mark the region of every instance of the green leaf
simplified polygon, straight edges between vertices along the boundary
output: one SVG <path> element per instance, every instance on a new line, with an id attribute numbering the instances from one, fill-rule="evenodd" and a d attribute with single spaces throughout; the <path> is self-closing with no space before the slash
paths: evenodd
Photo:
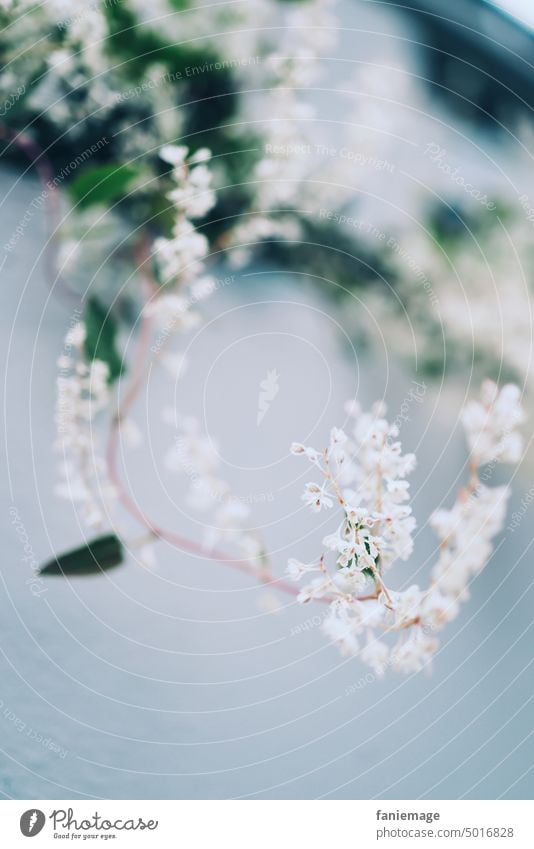
<path id="1" fill-rule="evenodd" d="M 79 208 L 85 208 L 97 204 L 107 204 L 116 200 L 122 195 L 126 193 L 131 182 L 141 174 L 141 169 L 128 163 L 117 164 L 113 164 L 95 166 L 83 172 L 70 183 L 68 188 L 73 202 L 77 204 Z"/>
<path id="2" fill-rule="evenodd" d="M 96 297 L 92 297 L 88 300 L 84 316 L 84 321 L 86 329 L 85 352 L 88 360 L 98 359 L 107 363 L 109 370 L 109 382 L 111 383 L 119 377 L 122 371 L 122 359 L 117 347 L 117 322 L 110 312 L 104 307 Z"/>
<path id="3" fill-rule="evenodd" d="M 40 575 L 66 575 L 70 576 L 96 574 L 119 565 L 123 560 L 123 545 L 115 534 L 109 534 L 98 538 L 74 550 L 53 558 L 40 569 Z"/>

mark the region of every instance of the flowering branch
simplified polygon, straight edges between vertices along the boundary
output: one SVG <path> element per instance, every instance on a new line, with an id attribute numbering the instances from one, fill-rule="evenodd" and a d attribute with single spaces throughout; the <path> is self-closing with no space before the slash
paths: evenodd
<path id="1" fill-rule="evenodd" d="M 343 514 L 337 530 L 322 540 L 326 550 L 310 565 L 291 559 L 288 565 L 288 576 L 296 582 L 309 572 L 320 574 L 302 589 L 297 599 L 302 603 L 328 596 L 331 604 L 322 629 L 345 655 L 358 655 L 380 675 L 390 665 L 401 671 L 412 673 L 428 663 L 439 645 L 433 634 L 458 615 L 460 602 L 467 599 L 469 580 L 480 572 L 490 559 L 493 537 L 502 529 L 509 490 L 506 486 L 488 488 L 481 483 L 478 472 L 480 467 L 499 462 L 518 462 L 523 444 L 515 429 L 524 419 L 517 386 L 508 385 L 499 390 L 492 381 L 483 383 L 480 401 L 470 401 L 461 416 L 470 449 L 470 479 L 451 510 L 436 510 L 429 519 L 440 540 L 440 552 L 429 587 L 423 592 L 416 584 L 401 592 L 387 586 L 383 575 L 398 559 L 406 560 L 412 552 L 415 521 L 407 504 L 409 485 L 405 478 L 415 467 L 415 456 L 402 454 L 396 425 L 387 424 L 384 404 L 377 404 L 365 415 L 353 401 L 346 408 L 354 423 L 350 438 L 339 428 L 332 429 L 329 447 L 321 452 L 294 442 L 291 453 L 305 456 L 322 475 L 322 483 L 307 483 L 302 498 L 314 513 L 332 508 L 336 500 Z M 399 639 L 392 645 L 374 636 L 377 631 L 384 635 L 402 631 Z M 325 567 L 327 552 L 334 552 L 334 571 Z M 362 649 L 357 637 L 365 633 L 367 642 Z"/>
<path id="2" fill-rule="evenodd" d="M 59 493 L 81 503 L 84 520 L 100 528 L 108 515 L 107 502 L 118 498 L 125 510 L 148 530 L 148 540 L 164 539 L 198 555 L 225 562 L 297 596 L 299 602 L 320 601 L 330 606 L 322 628 L 346 655 L 358 655 L 380 675 L 389 664 L 408 673 L 428 663 L 439 645 L 433 634 L 458 614 L 459 603 L 468 597 L 468 581 L 484 567 L 492 551 L 491 541 L 503 524 L 508 487 L 484 487 L 478 473 L 481 466 L 499 462 L 518 462 L 523 442 L 514 428 L 524 420 L 517 388 L 508 384 L 500 392 L 492 382 L 483 383 L 481 401 L 468 403 L 462 417 L 470 449 L 470 479 L 451 511 L 438 510 L 429 519 L 440 540 L 440 553 L 429 587 L 423 592 L 416 584 L 403 591 L 393 590 L 385 576 L 398 559 L 407 560 L 412 553 L 415 522 L 410 506 L 407 477 L 415 466 L 414 454 L 402 454 L 397 427 L 386 422 L 384 404 L 377 404 L 365 415 L 354 401 L 346 407 L 353 424 L 350 437 L 340 428 L 333 428 L 329 446 L 321 452 L 294 442 L 291 453 L 306 456 L 323 480 L 306 484 L 303 500 L 315 513 L 337 505 L 343 515 L 336 529 L 323 540 L 325 551 L 310 565 L 291 558 L 288 565 L 289 582 L 273 577 L 264 543 L 247 523 L 249 508 L 231 494 L 229 484 L 220 477 L 218 456 L 194 418 L 166 409 L 163 418 L 176 429 L 177 439 L 167 458 L 167 466 L 190 477 L 188 501 L 195 509 L 214 512 L 203 543 L 193 542 L 160 527 L 144 513 L 123 486 L 117 467 L 118 437 L 136 428 L 127 416 L 143 382 L 149 347 L 156 361 L 166 361 L 168 344 L 178 330 L 187 330 L 201 319 L 192 307 L 213 291 L 216 282 L 204 271 L 208 244 L 192 222 L 211 208 L 216 200 L 210 187 L 209 150 L 202 149 L 189 158 L 187 148 L 168 145 L 161 150 L 162 158 L 171 164 L 174 187 L 168 196 L 175 206 L 175 220 L 170 238 L 159 237 L 151 246 L 145 241 L 137 248 L 136 261 L 142 273 L 145 303 L 142 309 L 138 349 L 129 386 L 112 419 L 105 463 L 94 451 L 92 427 L 95 416 L 111 402 L 107 365 L 100 360 L 84 361 L 85 330 L 81 323 L 70 329 L 59 365 L 64 372 L 58 380 L 58 448 L 64 453 L 63 478 Z M 240 557 L 230 558 L 218 549 L 221 540 L 235 547 Z M 394 646 L 374 636 L 377 631 L 386 636 L 401 632 Z M 300 592 L 295 584 L 307 573 L 318 573 Z M 154 257 L 159 279 L 153 280 L 147 269 Z M 144 544 L 141 553 L 146 561 L 152 557 Z M 157 343 L 150 345 L 154 331 L 158 331 Z M 362 649 L 357 638 L 367 635 Z M 333 553 L 334 569 L 326 565 Z"/>

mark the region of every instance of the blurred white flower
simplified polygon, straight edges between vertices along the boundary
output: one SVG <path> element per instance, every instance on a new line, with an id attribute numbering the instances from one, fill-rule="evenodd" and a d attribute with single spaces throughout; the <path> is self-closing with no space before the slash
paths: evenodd
<path id="1" fill-rule="evenodd" d="M 389 662 L 390 654 L 390 650 L 387 644 L 375 637 L 372 631 L 367 631 L 367 643 L 361 651 L 360 656 L 365 663 L 380 677 L 383 676 Z"/>
<path id="2" fill-rule="evenodd" d="M 466 405 L 462 415 L 462 421 L 467 434 L 468 442 L 474 462 L 478 465 L 499 461 L 515 463 L 519 461 L 522 449 L 522 439 L 515 429 L 524 421 L 525 417 L 521 404 L 520 388 L 509 383 L 499 391 L 497 385 L 491 381 L 485 381 L 482 387 L 480 401 L 472 401 Z"/>
<path id="3" fill-rule="evenodd" d="M 142 433 L 136 423 L 130 418 L 129 417 L 121 419 L 119 427 L 121 437 L 127 446 L 131 448 L 138 447 L 143 441 Z"/>
<path id="4" fill-rule="evenodd" d="M 65 338 L 63 353 L 59 359 L 60 372 L 56 381 L 56 397 L 55 420 L 57 434 L 54 449 L 62 457 L 58 468 L 60 480 L 54 489 L 57 495 L 77 505 L 84 523 L 90 527 L 104 527 L 106 522 L 107 504 L 116 498 L 115 489 L 107 479 L 105 464 L 98 450 L 98 436 L 94 424 L 96 416 L 106 408 L 109 402 L 108 367 L 103 361 L 95 359 L 88 365 L 83 358 L 86 335 L 85 326 L 78 321 L 68 331 Z"/>

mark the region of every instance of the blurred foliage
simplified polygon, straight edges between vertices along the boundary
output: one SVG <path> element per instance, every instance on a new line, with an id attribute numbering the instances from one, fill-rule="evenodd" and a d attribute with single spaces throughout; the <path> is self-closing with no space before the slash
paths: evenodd
<path id="1" fill-rule="evenodd" d="M 296 268 L 316 279 L 325 281 L 322 288 L 329 297 L 340 300 L 351 290 L 370 286 L 381 286 L 391 279 L 391 274 L 384 259 L 375 253 L 370 245 L 356 240 L 353 234 L 331 222 L 305 217 L 301 223 L 302 235 L 298 241 L 280 240 L 265 242 L 263 260 L 273 262 L 277 262 L 286 267 Z"/>
<path id="2" fill-rule="evenodd" d="M 84 321 L 86 329 L 85 350 L 88 360 L 99 359 L 108 364 L 109 374 L 109 382 L 114 382 L 121 374 L 123 361 L 117 345 L 118 328 L 116 319 L 108 309 L 102 305 L 98 299 L 91 296 L 87 302 L 84 317 Z"/>
<path id="3" fill-rule="evenodd" d="M 135 178 L 141 176 L 142 172 L 141 168 L 128 163 L 111 164 L 88 168 L 73 179 L 68 188 L 73 203 L 82 209 L 95 204 L 111 204 L 126 193 Z"/>

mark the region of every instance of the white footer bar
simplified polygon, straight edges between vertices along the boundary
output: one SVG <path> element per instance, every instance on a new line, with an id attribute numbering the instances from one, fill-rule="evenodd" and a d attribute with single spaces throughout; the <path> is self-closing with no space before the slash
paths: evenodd
<path id="1" fill-rule="evenodd" d="M 21 846 L 48 847 L 68 844 L 127 847 L 183 847 L 187 849 L 213 849 L 220 847 L 235 849 L 355 849 L 406 847 L 413 849 L 492 846 L 504 849 L 534 849 L 533 804 L 528 801 L 301 801 L 183 801 L 161 800 L 68 801 L 8 800 L 0 803 L 0 825 L 1 845 L 9 848 Z"/>

